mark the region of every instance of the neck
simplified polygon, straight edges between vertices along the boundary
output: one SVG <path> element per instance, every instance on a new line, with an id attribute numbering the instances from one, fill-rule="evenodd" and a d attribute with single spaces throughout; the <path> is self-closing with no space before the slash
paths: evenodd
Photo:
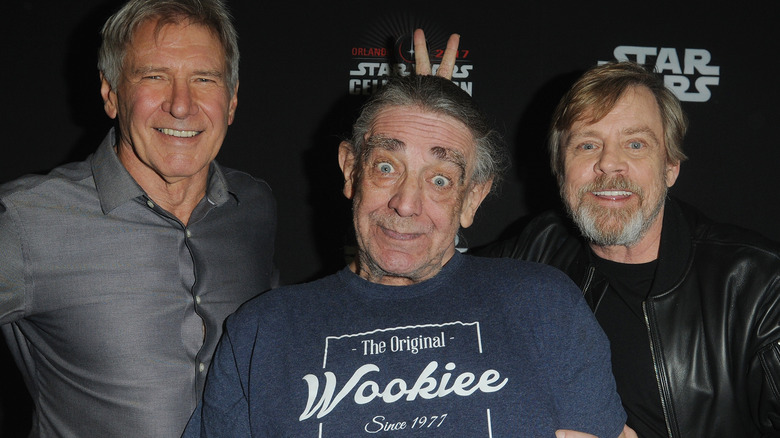
<path id="1" fill-rule="evenodd" d="M 195 175 L 181 178 L 166 178 L 142 163 L 134 156 L 127 158 L 127 148 L 119 147 L 117 152 L 120 160 L 128 172 L 150 198 L 153 202 L 173 215 L 186 226 L 193 210 L 205 195 L 209 170 L 208 166 Z"/>
<path id="2" fill-rule="evenodd" d="M 204 183 L 196 185 L 190 184 L 183 186 L 179 184 L 165 184 L 158 186 L 149 187 L 141 186 L 150 198 L 161 207 L 172 214 L 184 224 L 187 225 L 192 212 L 200 201 L 205 195 L 205 180 Z"/>
<path id="3" fill-rule="evenodd" d="M 451 258 L 452 254 L 443 254 L 441 260 L 435 260 L 411 272 L 405 273 L 393 273 L 383 269 L 376 263 L 364 252 L 360 251 L 359 255 L 350 263 L 349 267 L 354 273 L 370 282 L 375 283 L 392 286 L 408 286 L 422 282 L 434 277 L 440 272 L 442 268 Z"/>

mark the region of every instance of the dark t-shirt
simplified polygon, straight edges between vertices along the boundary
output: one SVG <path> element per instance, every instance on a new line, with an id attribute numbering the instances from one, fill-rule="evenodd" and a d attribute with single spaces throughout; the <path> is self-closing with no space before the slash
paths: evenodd
<path id="1" fill-rule="evenodd" d="M 386 286 L 368 282 L 347 269 L 312 283 L 276 289 L 249 302 L 230 318 L 207 381 L 204 400 L 195 413 L 184 436 L 264 436 L 329 437 L 413 436 L 440 437 L 553 437 L 557 428 L 579 430 L 602 437 L 615 437 L 621 432 L 625 416 L 611 376 L 607 340 L 576 286 L 563 273 L 543 265 L 508 259 L 485 259 L 456 254 L 435 278 L 409 286 Z"/>
<path id="2" fill-rule="evenodd" d="M 640 438 L 663 438 L 668 436 L 664 419 L 660 397 L 651 354 L 648 331 L 643 309 L 643 304 L 651 288 L 658 261 L 640 264 L 625 264 L 609 261 L 592 255 L 597 269 L 607 277 L 610 286 L 595 311 L 596 317 L 610 341 L 612 356 L 613 371 L 619 393 L 628 416 L 627 424 L 634 429 Z"/>

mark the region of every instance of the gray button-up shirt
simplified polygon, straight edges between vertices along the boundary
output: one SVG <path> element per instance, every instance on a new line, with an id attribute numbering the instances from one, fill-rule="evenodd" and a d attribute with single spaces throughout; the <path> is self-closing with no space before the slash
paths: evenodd
<path id="1" fill-rule="evenodd" d="M 34 435 L 88 437 L 179 437 L 199 399 L 212 354 L 220 336 L 224 319 L 246 300 L 271 287 L 274 280 L 273 249 L 276 220 L 275 204 L 269 185 L 246 174 L 211 164 L 206 195 L 193 212 L 186 226 L 147 197 L 118 160 L 113 148 L 113 131 L 88 160 L 63 166 L 44 176 L 29 176 L 0 186 L 0 324 L 10 348 L 25 378 L 37 411 L 33 420 Z"/>

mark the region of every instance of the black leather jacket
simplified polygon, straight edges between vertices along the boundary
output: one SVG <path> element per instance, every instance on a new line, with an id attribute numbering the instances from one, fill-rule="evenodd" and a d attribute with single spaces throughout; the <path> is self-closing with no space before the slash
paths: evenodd
<path id="1" fill-rule="evenodd" d="M 649 298 L 643 305 L 654 365 L 669 437 L 780 437 L 780 285 L 780 245 L 751 232 L 736 227 L 713 223 L 691 207 L 670 199 L 665 208 L 658 267 Z M 564 271 L 580 286 L 591 308 L 595 309 L 607 288 L 607 280 L 591 263 L 587 245 L 570 221 L 550 212 L 536 218 L 516 237 L 476 251 L 478 255 L 511 257 L 547 263 Z"/>

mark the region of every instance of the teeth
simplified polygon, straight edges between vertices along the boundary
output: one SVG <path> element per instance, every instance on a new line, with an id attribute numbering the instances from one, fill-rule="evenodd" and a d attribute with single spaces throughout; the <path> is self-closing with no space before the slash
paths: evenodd
<path id="1" fill-rule="evenodd" d="M 596 192 L 592 192 L 597 196 L 629 196 L 633 193 L 632 192 L 624 191 L 600 191 Z"/>
<path id="2" fill-rule="evenodd" d="M 171 129 L 163 128 L 157 130 L 161 132 L 161 133 L 177 137 L 188 138 L 196 136 L 200 131 L 182 131 Z"/>

